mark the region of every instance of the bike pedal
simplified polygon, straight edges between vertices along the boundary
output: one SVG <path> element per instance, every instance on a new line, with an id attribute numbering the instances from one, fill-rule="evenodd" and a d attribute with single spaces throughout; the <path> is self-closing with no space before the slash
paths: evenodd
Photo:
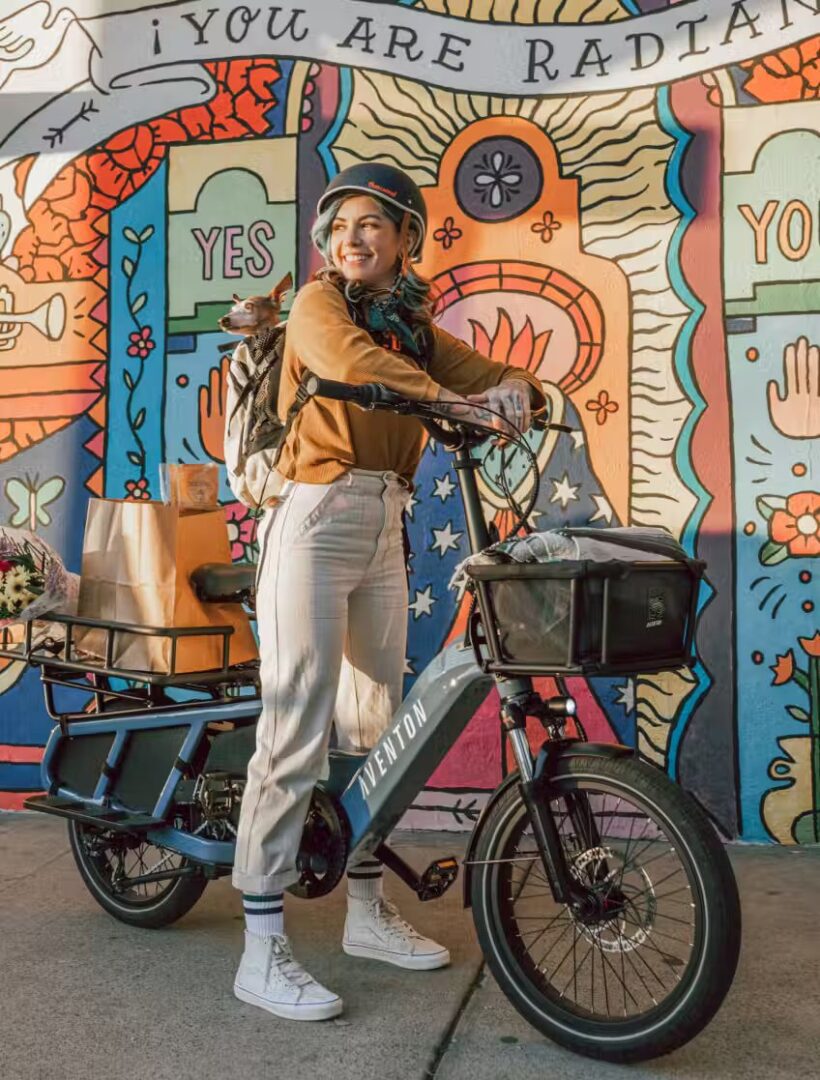
<path id="1" fill-rule="evenodd" d="M 419 899 L 425 901 L 439 898 L 446 892 L 458 877 L 459 867 L 457 859 L 451 856 L 433 861 L 427 868 L 420 877 L 416 892 Z"/>

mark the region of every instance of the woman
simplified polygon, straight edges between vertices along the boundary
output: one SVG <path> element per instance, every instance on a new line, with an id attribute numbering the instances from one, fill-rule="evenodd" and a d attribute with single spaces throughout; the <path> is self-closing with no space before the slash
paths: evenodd
<path id="1" fill-rule="evenodd" d="M 261 657 L 262 712 L 240 816 L 233 884 L 243 892 L 247 942 L 234 987 L 237 997 L 285 1018 L 313 1020 L 339 1015 L 342 999 L 313 979 L 293 957 L 283 926 L 282 891 L 300 877 L 294 863 L 313 787 L 324 771 L 332 724 L 341 749 L 360 751 L 372 747 L 400 704 L 405 659 L 407 595 L 401 518 L 422 449 L 422 428 L 418 420 L 315 397 L 302 408 L 290 430 L 277 466 L 286 483 L 262 522 L 257 594 Z M 339 173 L 320 199 L 312 239 L 327 264 L 296 296 L 288 322 L 278 413 L 286 416 L 305 368 L 322 377 L 357 384 L 377 381 L 416 400 L 437 400 L 465 417 L 485 404 L 522 432 L 529 427 L 531 408 L 545 406 L 539 382 L 525 372 L 489 360 L 431 323 L 430 285 L 413 272 L 410 261 L 419 257 L 426 232 L 426 211 L 420 191 L 409 177 L 388 165 L 361 164 Z M 343 951 L 419 971 L 448 964 L 448 949 L 418 934 L 382 896 L 382 865 L 365 855 L 348 866 L 348 906 Z"/>

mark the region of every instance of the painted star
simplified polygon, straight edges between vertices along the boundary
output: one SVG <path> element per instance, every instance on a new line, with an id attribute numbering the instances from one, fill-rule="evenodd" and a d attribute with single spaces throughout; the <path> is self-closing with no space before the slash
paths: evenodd
<path id="1" fill-rule="evenodd" d="M 416 674 L 415 670 L 413 666 L 410 658 L 405 658 L 403 674 L 408 674 L 412 675 Z"/>
<path id="2" fill-rule="evenodd" d="M 449 474 L 445 474 L 442 478 L 434 478 L 434 486 L 433 495 L 439 497 L 444 502 L 450 497 L 455 490 L 456 486 L 450 478 Z"/>
<path id="3" fill-rule="evenodd" d="M 409 497 L 405 507 L 405 512 L 408 518 L 412 520 L 414 517 L 414 508 L 418 501 L 413 493 Z"/>
<path id="4" fill-rule="evenodd" d="M 569 434 L 573 444 L 573 451 L 576 451 L 584 446 L 585 441 L 583 429 L 578 428 Z"/>
<path id="5" fill-rule="evenodd" d="M 577 492 L 580 485 L 572 486 L 569 482 L 569 478 L 566 472 L 560 481 L 550 478 L 554 486 L 555 490 L 550 500 L 553 503 L 560 502 L 561 508 L 565 509 L 569 502 L 578 500 Z"/>
<path id="6" fill-rule="evenodd" d="M 596 513 L 589 519 L 590 523 L 599 520 L 604 520 L 608 526 L 612 522 L 613 511 L 605 496 L 601 494 L 592 494 L 591 497 L 597 508 Z"/>
<path id="7" fill-rule="evenodd" d="M 463 534 L 460 532 L 452 532 L 452 522 L 448 521 L 444 529 L 432 529 L 434 539 L 430 549 L 440 551 L 440 557 L 444 557 L 449 549 L 457 549 L 459 545 L 459 539 Z"/>
<path id="8" fill-rule="evenodd" d="M 626 713 L 632 713 L 635 709 L 635 683 L 633 679 L 627 679 L 624 685 L 614 687 L 620 696 L 616 699 L 616 703 L 623 706 Z"/>
<path id="9" fill-rule="evenodd" d="M 423 615 L 432 616 L 432 606 L 436 602 L 436 598 L 432 596 L 432 585 L 428 585 L 424 590 L 416 590 L 413 603 L 408 604 L 408 609 L 414 612 L 414 619 L 417 619 Z"/>

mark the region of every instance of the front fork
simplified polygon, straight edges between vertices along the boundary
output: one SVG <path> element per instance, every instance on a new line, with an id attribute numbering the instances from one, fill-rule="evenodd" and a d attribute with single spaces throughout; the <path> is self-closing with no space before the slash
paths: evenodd
<path id="1" fill-rule="evenodd" d="M 583 908 L 588 900 L 588 892 L 571 873 L 553 814 L 550 809 L 546 779 L 550 773 L 550 750 L 559 748 L 564 721 L 576 711 L 572 697 L 565 696 L 545 701 L 533 692 L 531 686 L 503 695 L 501 711 L 502 725 L 510 742 L 519 772 L 519 788 L 528 811 L 539 853 L 553 897 L 557 903 Z M 583 797 L 567 797 L 567 810 L 576 835 L 586 850 L 600 847 L 600 835 Z M 533 758 L 526 732 L 526 718 L 532 714 L 543 723 L 549 737 L 544 748 L 545 757 L 539 775 L 535 775 Z"/>

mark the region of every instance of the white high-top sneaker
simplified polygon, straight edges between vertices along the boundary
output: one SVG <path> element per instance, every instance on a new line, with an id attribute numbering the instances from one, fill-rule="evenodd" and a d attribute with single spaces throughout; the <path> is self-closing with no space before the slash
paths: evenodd
<path id="1" fill-rule="evenodd" d="M 342 999 L 318 983 L 293 957 L 289 940 L 285 935 L 274 935 L 265 939 L 245 931 L 245 948 L 234 984 L 234 995 L 244 1002 L 258 1006 L 282 1018 L 309 1021 L 329 1019 L 340 1015 L 343 1007 Z"/>
<path id="2" fill-rule="evenodd" d="M 403 968 L 417 970 L 429 970 L 445 966 L 450 963 L 450 955 L 448 950 L 434 941 L 421 935 L 401 917 L 393 904 L 381 897 L 365 900 L 348 897 L 348 909 L 343 938 L 343 951 L 349 955 L 381 960 Z"/>

